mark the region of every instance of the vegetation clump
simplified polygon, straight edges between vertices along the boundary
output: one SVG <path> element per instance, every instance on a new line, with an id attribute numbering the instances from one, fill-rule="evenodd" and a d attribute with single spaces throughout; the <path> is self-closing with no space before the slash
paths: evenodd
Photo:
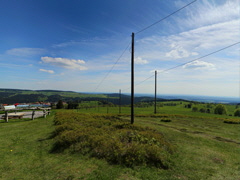
<path id="1" fill-rule="evenodd" d="M 233 124 L 240 124 L 240 119 L 226 119 L 225 118 L 224 123 Z"/>
<path id="2" fill-rule="evenodd" d="M 162 118 L 161 121 L 162 122 L 171 122 L 171 119 L 166 118 Z"/>
<path id="3" fill-rule="evenodd" d="M 219 104 L 215 107 L 214 112 L 214 114 L 217 114 L 222 115 L 227 114 L 227 111 L 225 106 L 221 104 Z"/>
<path id="4" fill-rule="evenodd" d="M 53 134 L 56 143 L 53 145 L 52 152 L 68 151 L 74 153 L 79 153 L 106 160 L 110 163 L 123 165 L 129 167 L 133 167 L 139 165 L 150 165 L 165 169 L 169 169 L 172 163 L 171 157 L 174 153 L 174 147 L 166 140 L 162 134 L 155 130 L 146 127 L 129 124 L 129 122 L 121 120 L 117 115 L 95 115 L 77 113 L 67 111 L 69 112 L 58 112 L 55 117 L 54 123 L 55 121 L 56 128 Z"/>
<path id="5" fill-rule="evenodd" d="M 236 109 L 234 113 L 234 116 L 236 116 L 240 117 L 240 108 L 238 109 Z"/>
<path id="6" fill-rule="evenodd" d="M 56 105 L 56 108 L 59 109 L 63 109 L 64 107 L 63 101 L 61 100 L 60 99 Z"/>
<path id="7" fill-rule="evenodd" d="M 192 110 L 194 112 L 198 112 L 198 107 L 193 107 Z"/>

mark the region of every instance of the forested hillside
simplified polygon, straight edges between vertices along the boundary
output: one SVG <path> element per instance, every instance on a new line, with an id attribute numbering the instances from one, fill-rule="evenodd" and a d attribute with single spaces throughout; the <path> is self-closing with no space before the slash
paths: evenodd
<path id="1" fill-rule="evenodd" d="M 131 97 L 128 95 L 121 94 L 121 102 L 120 99 L 119 94 L 115 93 L 109 94 L 98 94 L 84 93 L 80 93 L 72 91 L 47 90 L 32 90 L 12 89 L 0 89 L 0 104 L 26 103 L 41 102 L 56 102 L 60 100 L 67 102 L 95 101 L 101 101 L 105 102 L 105 101 L 118 105 L 121 103 L 123 105 L 127 105 L 131 103 Z M 140 97 L 135 97 L 135 103 L 141 102 L 145 101 L 144 102 L 152 101 L 155 99 L 152 97 L 142 96 Z M 157 100 L 160 101 L 166 101 L 168 100 L 158 98 Z"/>
<path id="2" fill-rule="evenodd" d="M 66 101 L 76 101 L 81 100 L 87 98 L 106 98 L 106 95 L 98 94 L 98 95 L 79 93 L 71 91 L 67 91 L 49 90 L 31 90 L 11 89 L 0 89 L 0 103 L 3 104 L 22 103 L 43 102 L 41 101 L 48 102 L 56 102 L 61 99 L 61 100 Z"/>

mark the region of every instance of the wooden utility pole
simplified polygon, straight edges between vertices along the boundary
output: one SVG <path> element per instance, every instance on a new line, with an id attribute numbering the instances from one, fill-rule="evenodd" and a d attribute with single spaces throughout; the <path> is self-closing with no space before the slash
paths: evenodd
<path id="1" fill-rule="evenodd" d="M 134 33 L 132 33 L 132 44 L 131 59 L 131 124 L 135 123 L 134 122 Z"/>
<path id="2" fill-rule="evenodd" d="M 119 89 L 119 114 L 121 114 L 121 89 Z"/>
<path id="3" fill-rule="evenodd" d="M 154 112 L 156 115 L 157 111 L 157 107 L 156 109 L 157 103 L 157 72 L 155 69 L 155 103 Z"/>

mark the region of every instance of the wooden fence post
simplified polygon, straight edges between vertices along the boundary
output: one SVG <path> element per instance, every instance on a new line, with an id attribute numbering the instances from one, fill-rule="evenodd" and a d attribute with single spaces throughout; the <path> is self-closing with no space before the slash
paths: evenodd
<path id="1" fill-rule="evenodd" d="M 46 110 L 43 110 L 44 118 L 46 118 Z"/>
<path id="2" fill-rule="evenodd" d="M 35 110 L 33 110 L 32 115 L 32 120 L 34 120 Z"/>
<path id="3" fill-rule="evenodd" d="M 5 122 L 8 122 L 8 111 L 6 109 L 5 114 Z"/>

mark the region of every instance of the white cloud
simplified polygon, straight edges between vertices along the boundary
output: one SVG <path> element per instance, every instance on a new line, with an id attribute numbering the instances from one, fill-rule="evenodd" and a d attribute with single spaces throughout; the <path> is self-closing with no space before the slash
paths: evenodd
<path id="1" fill-rule="evenodd" d="M 21 56 L 29 56 L 40 55 L 46 53 L 46 50 L 41 48 L 15 48 L 11 49 L 6 52 L 8 55 Z"/>
<path id="2" fill-rule="evenodd" d="M 39 71 L 46 72 L 50 74 L 54 74 L 54 71 L 52 70 L 39 69 Z"/>
<path id="3" fill-rule="evenodd" d="M 63 58 L 44 57 L 41 57 L 41 61 L 42 63 L 46 63 L 51 64 L 51 65 L 60 67 L 68 69 L 85 70 L 87 70 L 87 67 L 81 65 L 86 63 L 85 62 L 84 60 L 79 60 Z"/>
<path id="4" fill-rule="evenodd" d="M 137 41 L 136 52 L 139 51 L 139 56 L 146 57 L 150 60 L 172 60 L 176 59 L 192 57 L 198 55 L 203 55 L 229 45 L 230 45 L 239 41 L 240 30 L 239 27 L 240 22 L 239 15 L 240 17 L 239 0 L 229 0 L 221 1 L 215 0 L 211 1 L 203 0 L 204 1 L 199 1 L 191 5 L 191 8 L 187 8 L 178 15 L 180 16 L 173 16 L 173 19 L 168 20 L 169 24 L 174 23 L 170 27 L 172 31 L 172 35 L 168 36 L 161 36 L 155 35 L 149 36 Z M 179 6 L 182 7 L 182 5 L 186 4 L 185 1 L 176 1 Z M 174 31 L 177 34 L 173 34 Z"/>
<path id="5" fill-rule="evenodd" d="M 167 52 L 165 56 L 168 57 L 175 59 L 178 59 L 187 57 L 197 55 L 199 54 L 196 52 L 190 52 L 184 48 L 180 45 L 173 45 L 176 43 L 174 43 L 170 46 L 173 48 L 175 48 L 169 52 Z"/>
<path id="6" fill-rule="evenodd" d="M 177 58 L 186 57 L 197 54 L 198 52 L 196 51 L 208 50 L 212 48 L 216 49 L 216 48 L 225 46 L 230 45 L 238 41 L 240 31 L 239 30 L 239 25 L 240 21 L 238 20 L 235 20 L 227 22 L 212 25 L 206 26 L 189 31 L 184 32 L 179 34 L 168 37 L 168 41 L 171 42 L 170 47 L 172 49 L 170 52 L 166 53 L 166 57 L 170 57 L 170 55 Z"/>
<path id="7" fill-rule="evenodd" d="M 183 66 L 184 69 L 202 69 L 213 70 L 215 69 L 215 65 L 214 64 L 203 61 L 199 61 L 198 60 L 191 62 L 186 64 L 186 65 Z"/>
<path id="8" fill-rule="evenodd" d="M 194 57 L 198 55 L 204 55 L 210 52 L 212 52 L 237 42 L 239 40 L 240 30 L 239 28 L 240 20 L 234 20 L 226 22 L 205 26 L 173 35 L 167 36 L 152 36 L 144 38 L 138 41 L 136 49 L 140 56 L 146 57 L 150 60 L 171 60 L 183 58 L 188 58 Z"/>
<path id="9" fill-rule="evenodd" d="M 140 65 L 147 64 L 148 64 L 148 61 L 141 58 L 142 57 L 138 57 L 134 59 L 134 62 L 137 64 L 142 64 Z"/>

